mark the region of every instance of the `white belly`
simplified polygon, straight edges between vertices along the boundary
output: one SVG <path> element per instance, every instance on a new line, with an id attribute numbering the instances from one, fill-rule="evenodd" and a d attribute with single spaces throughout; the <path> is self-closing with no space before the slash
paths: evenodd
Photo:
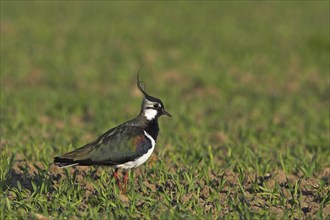
<path id="1" fill-rule="evenodd" d="M 145 154 L 138 158 L 133 161 L 130 161 L 123 164 L 117 165 L 116 164 L 116 168 L 120 168 L 129 169 L 135 168 L 146 162 L 149 158 L 154 150 L 156 144 L 154 139 L 145 131 L 144 130 L 145 135 L 151 142 L 152 146 Z"/>

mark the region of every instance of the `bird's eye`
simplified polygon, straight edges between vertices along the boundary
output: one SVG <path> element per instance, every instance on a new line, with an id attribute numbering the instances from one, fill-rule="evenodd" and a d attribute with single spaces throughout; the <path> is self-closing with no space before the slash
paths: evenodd
<path id="1" fill-rule="evenodd" d="M 152 106 L 156 109 L 160 108 L 160 105 L 157 103 L 156 103 Z"/>

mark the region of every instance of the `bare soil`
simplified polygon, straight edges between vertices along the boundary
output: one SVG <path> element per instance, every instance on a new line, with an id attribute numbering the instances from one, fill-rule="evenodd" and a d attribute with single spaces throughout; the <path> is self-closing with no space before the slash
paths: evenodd
<path id="1" fill-rule="evenodd" d="M 300 173 L 296 175 L 290 174 L 287 175 L 283 170 L 278 170 L 264 176 L 258 176 L 252 173 L 244 173 L 241 187 L 239 184 L 240 175 L 232 170 L 227 170 L 221 174 L 209 173 L 209 180 L 200 179 L 196 181 L 196 190 L 201 189 L 198 196 L 196 192 L 183 195 L 178 199 L 184 204 L 188 202 L 193 198 L 196 199 L 201 207 L 203 207 L 206 213 L 214 214 L 219 212 L 216 202 L 220 203 L 222 215 L 235 211 L 235 208 L 228 206 L 228 199 L 240 200 L 243 203 L 253 212 L 259 212 L 266 209 L 278 216 L 284 215 L 287 210 L 295 210 L 291 217 L 298 218 L 302 216 L 305 218 L 315 218 L 321 208 L 323 212 L 323 217 L 330 218 L 330 204 L 323 204 L 323 209 L 321 203 L 325 196 L 329 196 L 330 167 L 327 167 L 318 174 L 310 178 L 303 177 Z M 36 182 L 43 181 L 39 172 L 47 173 L 46 177 L 51 181 L 50 193 L 55 189 L 57 184 L 61 181 L 68 178 L 68 173 L 62 168 L 52 165 L 45 167 L 40 163 L 31 163 L 21 160 L 16 160 L 5 183 L 5 187 L 10 188 L 18 188 L 18 181 L 22 187 L 33 193 L 32 181 Z M 71 177 L 75 174 L 75 183 L 81 185 L 85 192 L 85 197 L 81 208 L 87 207 L 87 202 L 90 196 L 99 194 L 93 185 L 84 178 L 89 175 L 93 181 L 98 181 L 101 177 L 103 169 L 107 169 L 110 177 L 112 174 L 109 168 L 97 168 L 78 166 L 70 170 Z M 168 179 L 164 185 L 157 185 L 148 180 L 143 182 L 147 189 L 146 191 L 136 188 L 140 193 L 160 199 L 159 191 L 176 194 L 177 190 L 174 180 Z M 283 203 L 272 203 L 270 194 L 260 192 L 259 185 L 271 192 L 273 190 L 281 193 L 278 196 L 282 198 Z M 125 204 L 129 207 L 129 198 L 125 193 L 117 197 Z M 212 203 L 208 202 L 209 196 L 216 193 L 219 198 Z M 299 189 L 296 194 L 293 193 L 295 184 L 300 184 Z M 16 199 L 9 189 L 8 198 L 12 200 Z M 320 183 L 323 179 L 325 183 L 325 187 L 320 188 Z M 139 175 L 141 169 L 135 169 L 135 175 Z M 169 172 L 176 172 L 176 168 L 172 167 Z M 185 185 L 186 183 L 182 181 L 181 184 Z M 135 184 L 138 184 L 136 179 Z M 243 187 L 244 191 L 240 188 Z M 50 195 L 50 201 L 52 200 Z"/>

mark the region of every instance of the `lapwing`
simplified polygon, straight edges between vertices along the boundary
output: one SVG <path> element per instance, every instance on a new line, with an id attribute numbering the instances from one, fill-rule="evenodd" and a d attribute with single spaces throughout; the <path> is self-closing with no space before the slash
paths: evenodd
<path id="1" fill-rule="evenodd" d="M 146 93 L 142 87 L 138 71 L 137 78 L 137 86 L 138 88 L 144 96 L 142 102 L 140 114 L 135 118 L 117 126 L 107 131 L 95 140 L 77 149 L 54 158 L 54 164 L 60 167 L 66 167 L 78 165 L 83 166 L 90 166 L 97 165 L 110 166 L 115 168 L 114 176 L 121 191 L 122 189 L 117 172 L 119 168 L 123 168 L 125 173 L 124 179 L 125 189 L 125 192 L 128 179 L 128 171 L 137 167 L 146 162 L 154 150 L 159 132 L 158 118 L 163 115 L 172 117 L 170 113 L 166 111 L 164 105 L 161 100 Z"/>

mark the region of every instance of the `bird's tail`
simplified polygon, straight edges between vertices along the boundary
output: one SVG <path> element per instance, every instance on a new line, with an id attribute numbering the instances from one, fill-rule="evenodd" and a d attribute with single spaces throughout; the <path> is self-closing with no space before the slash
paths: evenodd
<path id="1" fill-rule="evenodd" d="M 68 167 L 76 165 L 87 165 L 86 162 L 90 160 L 90 154 L 93 149 L 93 147 L 87 145 L 85 146 L 60 156 L 54 158 L 54 164 L 60 167 Z"/>
<path id="2" fill-rule="evenodd" d="M 54 164 L 58 166 L 63 168 L 66 167 L 74 166 L 79 164 L 80 163 L 73 161 L 75 160 L 67 159 L 68 158 L 55 157 L 54 160 Z"/>

